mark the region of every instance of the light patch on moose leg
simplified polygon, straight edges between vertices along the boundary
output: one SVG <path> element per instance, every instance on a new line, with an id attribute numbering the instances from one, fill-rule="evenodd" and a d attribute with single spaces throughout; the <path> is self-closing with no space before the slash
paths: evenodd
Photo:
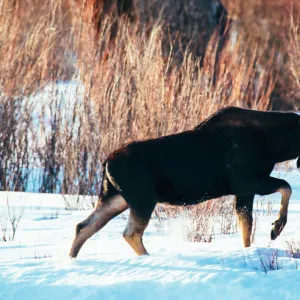
<path id="1" fill-rule="evenodd" d="M 274 240 L 279 236 L 285 226 L 287 222 L 288 207 L 290 198 L 292 193 L 291 187 L 288 185 L 289 186 L 285 186 L 278 189 L 277 192 L 280 192 L 282 195 L 281 205 L 277 220 L 273 223 L 271 224 L 275 226 L 273 228 L 271 231 L 271 239 Z"/>
<path id="2" fill-rule="evenodd" d="M 127 203 L 123 197 L 119 195 L 106 199 L 105 198 L 98 202 L 97 206 L 90 216 L 86 220 L 76 225 L 76 235 L 71 248 L 70 253 L 70 257 L 75 258 L 83 245 L 86 241 L 89 238 L 97 232 L 102 228 L 113 218 L 123 212 L 129 207 Z"/>
<path id="3" fill-rule="evenodd" d="M 243 243 L 244 247 L 250 247 L 251 243 L 250 240 L 252 229 L 252 225 L 253 219 L 252 221 L 252 216 L 249 216 L 247 213 L 241 212 L 238 213 L 238 222 L 242 232 Z"/>

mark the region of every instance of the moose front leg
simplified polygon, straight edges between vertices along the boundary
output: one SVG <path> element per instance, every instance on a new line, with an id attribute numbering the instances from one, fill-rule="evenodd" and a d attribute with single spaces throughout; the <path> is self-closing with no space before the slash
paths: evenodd
<path id="1" fill-rule="evenodd" d="M 281 205 L 279 212 L 277 220 L 273 223 L 271 224 L 275 226 L 273 228 L 271 231 L 271 239 L 274 240 L 279 236 L 285 226 L 287 222 L 287 218 L 289 201 L 291 196 L 292 192 L 290 185 L 286 182 L 286 185 L 282 186 L 281 188 L 276 191 L 282 194 Z"/>
<path id="2" fill-rule="evenodd" d="M 289 184 L 284 180 L 270 177 L 264 178 L 254 178 L 248 177 L 246 178 L 242 176 L 237 176 L 234 178 L 232 178 L 231 182 L 232 188 L 236 196 L 239 197 L 254 195 L 255 194 L 263 196 L 278 192 L 282 195 L 281 205 L 277 220 L 273 223 L 274 227 L 271 231 L 271 239 L 274 240 L 279 236 L 285 226 L 287 222 L 288 207 L 290 198 L 292 193 L 292 190 Z"/>

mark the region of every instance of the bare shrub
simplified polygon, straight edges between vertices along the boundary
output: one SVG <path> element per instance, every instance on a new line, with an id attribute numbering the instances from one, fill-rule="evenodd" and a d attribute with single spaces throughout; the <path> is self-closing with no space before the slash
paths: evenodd
<path id="1" fill-rule="evenodd" d="M 258 254 L 261 267 L 261 268 L 266 275 L 269 271 L 279 270 L 283 268 L 283 267 L 278 258 L 278 249 L 268 248 L 260 248 L 262 249 L 257 249 L 257 254 Z"/>
<path id="2" fill-rule="evenodd" d="M 37 259 L 43 259 L 52 257 L 51 254 L 50 255 L 48 251 L 46 252 L 41 253 L 40 249 L 36 247 L 34 251 L 34 258 Z"/>
<path id="3" fill-rule="evenodd" d="M 237 219 L 235 213 L 234 204 L 232 198 L 233 197 L 222 197 L 221 199 L 213 200 L 217 202 L 220 201 L 219 208 L 217 215 L 217 220 L 220 224 L 219 234 L 233 234 L 237 232 Z"/>
<path id="4" fill-rule="evenodd" d="M 223 197 L 219 199 L 214 199 L 200 204 L 196 206 L 191 206 L 186 209 L 188 218 L 192 221 L 187 227 L 187 238 L 189 241 L 206 242 L 211 242 L 215 235 L 232 234 L 237 232 L 237 220 L 234 211 L 234 205 L 232 197 Z"/>
<path id="5" fill-rule="evenodd" d="M 62 196 L 64 200 L 65 204 L 65 209 L 73 211 L 74 210 L 83 210 L 90 209 L 94 207 L 95 207 L 96 199 L 98 199 L 97 197 L 93 196 L 77 195 L 79 194 L 71 195 L 67 195 L 63 194 Z"/>
<path id="6" fill-rule="evenodd" d="M 22 205 L 16 209 L 16 207 L 12 206 L 10 206 L 8 197 L 6 203 L 7 210 L 8 220 L 11 226 L 12 235 L 10 236 L 10 240 L 14 240 L 19 223 L 23 215 L 25 208 L 25 207 L 26 206 Z"/>
<path id="7" fill-rule="evenodd" d="M 157 204 L 152 215 L 152 219 L 158 235 L 163 235 L 165 232 L 165 224 L 167 220 L 166 217 L 165 210 L 162 206 L 158 205 Z"/>
<path id="8" fill-rule="evenodd" d="M 29 151 L 31 144 L 30 138 L 32 134 L 32 119 L 30 113 L 32 108 L 26 100 L 21 99 L 14 99 L 3 96 L 1 98 L 1 86 L 0 89 L 0 118 L 1 126 L 0 137 L 1 141 L 0 154 L 0 166 L 1 170 L 0 175 L 0 190 L 25 191 L 28 184 L 28 180 L 30 173 L 30 169 L 29 167 L 32 156 L 32 152 Z"/>
<path id="9" fill-rule="evenodd" d="M 6 201 L 6 205 L 3 209 L 0 218 L 0 223 L 2 235 L 2 238 L 5 242 L 14 240 L 18 227 L 20 221 L 24 213 L 25 208 L 23 204 L 22 204 L 18 207 L 12 206 L 11 207 L 9 198 L 7 197 Z"/>
<path id="10" fill-rule="evenodd" d="M 296 169 L 296 160 L 288 160 L 290 161 L 286 161 L 281 163 L 276 164 L 274 168 L 275 171 L 284 172 L 288 172 L 292 171 Z"/>
<path id="11" fill-rule="evenodd" d="M 206 202 L 196 206 L 192 206 L 188 207 L 184 210 L 183 215 L 187 218 L 187 222 L 186 229 L 187 240 L 191 242 L 211 242 L 213 239 L 214 231 L 213 221 L 214 223 L 214 213 L 211 207 L 211 202 Z"/>
<path id="12" fill-rule="evenodd" d="M 231 197 L 221 197 L 223 198 L 206 201 L 197 205 L 179 207 L 165 206 L 157 205 L 152 217 L 154 224 L 157 229 L 157 233 L 160 234 L 164 233 L 166 228 L 170 229 L 170 219 L 180 218 L 183 222 L 187 241 L 196 242 L 211 242 L 214 238 L 215 235 L 232 234 L 237 232 L 237 220 L 234 211 L 234 205 Z"/>
<path id="13" fill-rule="evenodd" d="M 294 240 L 286 241 L 287 247 L 288 245 L 288 250 L 287 250 L 290 255 L 294 258 L 299 259 L 300 257 L 300 241 L 298 240 L 292 239 Z"/>
<path id="14" fill-rule="evenodd" d="M 39 244 L 35 244 L 34 247 L 34 253 L 33 257 L 36 259 L 43 259 L 52 257 L 50 253 L 46 250 L 42 251 L 40 246 Z"/>
<path id="15" fill-rule="evenodd" d="M 272 216 L 277 214 L 275 210 L 274 209 L 274 201 L 271 196 L 261 196 L 263 197 L 259 197 L 255 198 L 253 208 L 253 223 L 252 227 L 251 244 L 255 244 L 255 239 L 258 227 L 259 218 L 262 216 Z"/>

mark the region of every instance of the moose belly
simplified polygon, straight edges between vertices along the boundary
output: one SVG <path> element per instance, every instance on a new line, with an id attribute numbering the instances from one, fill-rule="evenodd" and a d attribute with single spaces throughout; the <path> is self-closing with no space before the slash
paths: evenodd
<path id="1" fill-rule="evenodd" d="M 200 203 L 211 199 L 218 198 L 222 196 L 230 195 L 231 191 L 230 187 L 223 181 L 217 181 L 207 182 L 206 180 L 195 182 L 185 182 L 184 181 L 179 184 L 175 184 L 169 181 L 165 181 L 157 183 L 157 193 L 159 197 L 159 203 L 164 203 L 172 205 L 191 205 Z"/>

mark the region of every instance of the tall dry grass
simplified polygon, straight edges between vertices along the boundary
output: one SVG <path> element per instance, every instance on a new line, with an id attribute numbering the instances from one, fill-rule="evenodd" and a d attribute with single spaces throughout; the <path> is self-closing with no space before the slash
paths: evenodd
<path id="1" fill-rule="evenodd" d="M 288 37 L 288 43 L 289 65 L 289 73 L 291 80 L 294 84 L 295 87 L 292 92 L 294 93 L 296 98 L 300 98 L 300 43 L 300 27 L 299 18 L 295 17 L 291 14 L 290 21 L 290 25 Z M 295 104 L 297 110 L 299 110 L 300 104 L 300 103 Z"/>
<path id="2" fill-rule="evenodd" d="M 135 30 L 124 19 L 121 27 L 112 45 L 106 43 L 108 31 L 101 32 L 99 43 L 95 48 L 103 51 L 97 51 L 92 63 L 88 64 L 93 67 L 84 71 L 85 85 L 90 87 L 90 95 L 98 112 L 102 135 L 110 137 L 103 146 L 103 151 L 107 153 L 127 142 L 137 139 L 153 138 L 192 128 L 209 115 L 224 106 L 233 105 L 262 109 L 266 109 L 269 104 L 269 98 L 274 85 L 273 73 L 271 69 L 272 56 L 270 60 L 270 68 L 260 72 L 256 72 L 256 65 L 261 57 L 255 45 L 252 45 L 250 57 L 247 49 L 250 45 L 242 45 L 238 41 L 233 45 L 229 39 L 223 48 L 222 52 L 217 53 L 217 46 L 220 40 L 215 34 L 212 38 L 204 58 L 202 68 L 200 64 L 200 59 L 194 59 L 192 54 L 188 51 L 183 52 L 183 62 L 178 65 L 172 51 L 172 40 L 170 45 L 171 50 L 167 57 L 162 52 L 162 32 L 159 24 L 154 28 L 149 37 L 142 34 L 137 35 Z"/>
<path id="3" fill-rule="evenodd" d="M 63 1 L 45 0 L 38 6 L 31 6 L 26 10 L 26 2 L 5 0 L 1 2 L 0 35 L 0 54 L 8 59 L 0 61 L 0 101 L 2 124 L 19 124 L 16 128 L 11 125 L 7 126 L 7 132 L 2 128 L 1 132 L 10 141 L 4 145 L 2 137 L 0 157 L 2 182 L 12 180 L 11 184 L 0 185 L 2 189 L 26 190 L 27 181 L 33 171 L 39 169 L 35 189 L 44 192 L 59 192 L 77 194 L 99 194 L 100 185 L 101 163 L 110 152 L 133 140 L 153 138 L 192 128 L 216 110 L 228 105 L 234 105 L 265 110 L 269 105 L 269 98 L 274 86 L 273 56 L 267 57 L 265 69 L 259 70 L 262 53 L 255 42 L 247 43 L 230 39 L 221 41 L 216 32 L 211 39 L 201 63 L 188 49 L 181 52 L 182 62 L 178 63 L 173 39 L 169 40 L 169 53 L 163 46 L 165 40 L 162 28 L 165 24 L 156 24 L 151 31 L 144 32 L 139 26 L 122 17 L 118 18 L 118 30 L 115 31 L 115 15 L 108 15 L 102 18 L 100 31 L 96 32 L 88 10 L 85 14 L 77 7 L 76 18 L 70 20 L 69 13 L 63 10 Z M 51 81 L 55 81 L 70 78 L 78 87 L 72 97 L 62 96 L 57 85 L 46 85 Z M 17 187 L 15 173 L 22 174 L 17 176 L 23 183 Z M 19 167 L 17 173 L 5 165 Z M 222 51 L 217 52 L 219 42 L 223 42 Z M 16 102 L 15 108 L 3 110 Z M 11 146 L 15 142 L 20 146 Z"/>
<path id="4" fill-rule="evenodd" d="M 74 72 L 74 44 L 71 7 L 70 4 L 72 0 L 63 1 L 61 0 L 17 0 L 15 1 L 3 0 L 0 3 L 0 54 L 2 58 L 0 65 L 0 78 L 1 90 L 3 89 L 7 95 L 21 96 L 31 94 L 51 81 L 69 79 Z"/>
<path id="5" fill-rule="evenodd" d="M 275 49 L 276 60 L 274 60 L 274 67 L 278 75 L 275 87 L 271 97 L 271 103 L 273 108 L 282 110 L 283 109 L 287 110 L 298 109 L 300 104 L 300 99 L 299 88 L 293 72 L 292 67 L 295 56 L 293 45 L 291 45 L 291 39 L 299 40 L 300 34 L 297 26 L 299 22 L 300 8 L 300 2 L 296 0 L 276 0 L 272 1 L 266 0 L 221 0 L 227 10 L 229 18 L 231 19 L 231 24 L 236 30 L 242 34 L 244 39 L 254 39 L 258 41 L 260 50 L 265 52 L 264 56 L 268 57 L 270 47 Z M 260 68 L 264 68 L 264 62 L 262 59 Z M 299 72 L 299 64 L 296 71 Z M 267 42 L 268 47 L 264 47 Z"/>

